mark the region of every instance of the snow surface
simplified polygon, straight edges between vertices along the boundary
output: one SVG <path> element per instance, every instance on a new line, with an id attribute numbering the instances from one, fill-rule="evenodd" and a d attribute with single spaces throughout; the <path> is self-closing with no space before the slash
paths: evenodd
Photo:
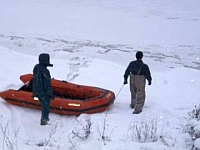
<path id="1" fill-rule="evenodd" d="M 108 0 L 104 1 L 96 0 L 51 0 L 47 1 L 37 0 L 14 0 L 0 0 L 0 20 L 1 24 L 0 33 L 0 65 L 1 71 L 0 78 L 1 82 L 0 91 L 12 88 L 17 90 L 22 84 L 18 77 L 23 74 L 31 73 L 34 66 L 38 61 L 38 55 L 43 52 L 49 53 L 54 67 L 50 69 L 52 77 L 76 83 L 100 87 L 114 91 L 117 96 L 115 102 L 108 111 L 95 114 L 83 114 L 79 116 L 66 116 L 50 113 L 50 126 L 39 126 L 41 111 L 10 105 L 0 98 L 0 149 L 5 150 L 9 149 L 50 150 L 80 150 L 84 149 L 109 150 L 186 150 L 191 148 L 192 141 L 188 134 L 182 133 L 183 128 L 186 124 L 185 118 L 195 105 L 199 105 L 200 96 L 199 92 L 200 82 L 199 78 L 200 72 L 200 46 L 199 42 L 200 36 L 200 1 L 172 0 L 165 1 L 149 0 Z M 135 53 L 138 49 L 144 52 L 144 62 L 148 64 L 151 70 L 153 80 L 151 86 L 146 86 L 146 101 L 143 112 L 138 115 L 134 115 L 129 107 L 130 101 L 129 85 L 123 87 L 123 74 L 129 62 L 135 59 Z M 156 125 L 157 131 L 155 135 L 158 139 L 156 141 L 138 142 L 134 129 L 139 126 L 142 130 L 144 124 L 149 126 Z M 86 124 L 89 117 L 92 123 L 90 136 L 85 141 L 73 136 L 72 131 L 84 132 L 82 128 Z M 198 138 L 195 142 L 196 148 L 200 148 Z M 102 138 L 104 124 L 105 128 L 104 138 Z M 198 127 L 199 121 L 194 123 Z"/>

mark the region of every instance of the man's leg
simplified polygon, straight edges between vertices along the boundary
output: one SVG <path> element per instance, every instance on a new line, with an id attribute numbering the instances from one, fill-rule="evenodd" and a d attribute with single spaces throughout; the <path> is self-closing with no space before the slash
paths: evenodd
<path id="1" fill-rule="evenodd" d="M 43 125 L 47 124 L 47 122 L 49 119 L 50 105 L 50 98 L 46 97 L 47 98 L 42 98 L 41 102 L 40 100 L 42 109 L 41 121 L 41 125 Z"/>
<path id="2" fill-rule="evenodd" d="M 138 113 L 142 112 L 143 107 L 145 102 L 145 96 L 146 98 L 145 92 L 145 88 L 146 80 L 144 76 L 142 75 L 137 75 L 137 77 L 135 77 L 135 83 L 137 88 L 136 95 L 136 103 L 134 113 Z"/>
<path id="3" fill-rule="evenodd" d="M 130 107 L 133 108 L 135 107 L 136 101 L 136 89 L 134 79 L 134 75 L 130 75 L 130 86 L 131 98 L 131 102 Z"/>
<path id="4" fill-rule="evenodd" d="M 143 87 L 140 89 L 138 89 L 137 94 L 137 99 L 135 109 L 134 111 L 137 112 L 141 112 L 143 108 L 145 101 L 145 88 Z"/>

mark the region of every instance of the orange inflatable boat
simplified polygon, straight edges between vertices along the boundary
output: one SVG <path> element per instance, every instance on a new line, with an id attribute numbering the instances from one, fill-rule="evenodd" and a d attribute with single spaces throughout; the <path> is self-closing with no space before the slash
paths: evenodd
<path id="1" fill-rule="evenodd" d="M 88 113 L 86 114 L 101 112 L 107 110 L 112 103 L 113 103 L 115 99 L 115 95 L 112 91 L 96 87 L 91 86 L 79 85 L 67 82 L 54 79 L 51 80 L 51 85 L 53 89 L 55 97 L 51 102 L 50 108 L 51 112 L 58 113 L 58 114 L 75 115 L 79 115 L 83 113 Z M 40 102 L 35 100 L 34 101 L 32 90 L 32 81 L 33 75 L 31 74 L 26 74 L 19 77 L 24 84 L 21 88 L 17 90 L 11 89 L 1 92 L 0 93 L 0 97 L 9 103 L 16 105 L 32 108 L 39 109 L 41 109 Z"/>

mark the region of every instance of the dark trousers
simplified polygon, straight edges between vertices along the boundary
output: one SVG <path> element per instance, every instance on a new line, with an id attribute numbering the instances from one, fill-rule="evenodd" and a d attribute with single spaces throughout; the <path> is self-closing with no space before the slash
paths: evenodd
<path id="1" fill-rule="evenodd" d="M 41 118 L 41 120 L 48 120 L 49 119 L 50 105 L 50 98 L 48 96 L 44 96 L 46 97 L 39 98 L 42 109 Z"/>

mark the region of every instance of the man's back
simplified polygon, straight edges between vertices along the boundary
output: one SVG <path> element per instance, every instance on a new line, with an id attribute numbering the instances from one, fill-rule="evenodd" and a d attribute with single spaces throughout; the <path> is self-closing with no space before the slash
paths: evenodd
<path id="1" fill-rule="evenodd" d="M 150 80 L 152 80 L 150 71 L 148 65 L 145 64 L 145 62 L 144 64 L 142 60 L 134 60 L 136 61 L 131 61 L 128 66 L 125 72 L 124 77 L 126 80 L 130 74 L 139 75 L 144 75 L 146 79 L 150 82 L 152 81 Z"/>

